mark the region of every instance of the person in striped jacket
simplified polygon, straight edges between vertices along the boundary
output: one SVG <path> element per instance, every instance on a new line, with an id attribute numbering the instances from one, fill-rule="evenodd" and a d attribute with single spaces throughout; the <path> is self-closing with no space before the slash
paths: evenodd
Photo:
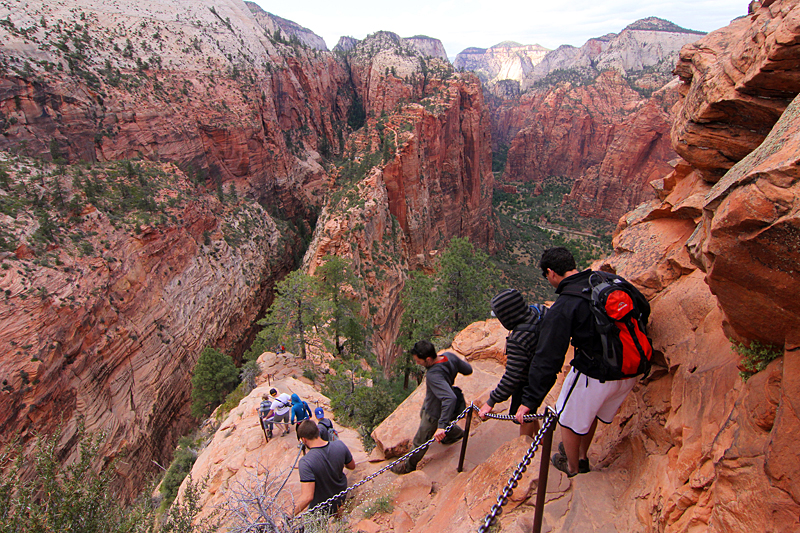
<path id="1" fill-rule="evenodd" d="M 524 388 L 527 384 L 530 364 L 537 345 L 539 333 L 539 325 L 546 309 L 542 306 L 528 306 L 522 294 L 517 289 L 506 289 L 494 297 L 491 302 L 492 313 L 509 332 L 506 341 L 506 365 L 504 374 L 495 389 L 490 393 L 489 398 L 479 411 L 479 416 L 485 420 L 488 413 L 492 412 L 495 405 L 511 398 L 509 414 L 515 415 L 520 405 Z M 520 435 L 532 436 L 539 429 L 538 420 L 521 424 Z"/>

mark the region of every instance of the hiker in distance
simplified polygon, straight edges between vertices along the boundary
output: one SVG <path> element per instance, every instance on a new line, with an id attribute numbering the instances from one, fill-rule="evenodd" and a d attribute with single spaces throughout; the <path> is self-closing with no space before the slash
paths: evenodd
<path id="1" fill-rule="evenodd" d="M 308 453 L 299 460 L 299 473 L 301 485 L 301 493 L 295 504 L 294 515 L 298 515 L 308 507 L 312 508 L 346 489 L 347 485 L 347 478 L 344 472 L 344 467 L 352 471 L 355 467 L 355 462 L 347 446 L 340 439 L 329 443 L 320 437 L 317 424 L 311 420 L 305 420 L 298 426 L 297 431 L 300 441 L 309 449 Z M 330 514 L 335 513 L 343 501 L 340 497 L 330 507 Z"/>
<path id="2" fill-rule="evenodd" d="M 273 435 L 274 410 L 272 408 L 272 401 L 268 394 L 263 394 L 261 402 L 258 409 L 259 417 L 262 429 L 264 433 L 266 441 L 269 442 Z"/>
<path id="3" fill-rule="evenodd" d="M 451 352 L 445 352 L 438 356 L 432 343 L 425 339 L 417 342 L 411 350 L 414 359 L 417 364 L 426 368 L 426 395 L 420 413 L 420 423 L 412 445 L 414 449 L 432 438 L 443 444 L 452 444 L 461 439 L 464 432 L 458 425 L 454 425 L 447 433 L 445 429 L 466 407 L 463 392 L 453 384 L 457 374 L 469 375 L 473 372 L 471 365 Z M 392 467 L 392 471 L 397 474 L 404 474 L 414 471 L 428 449 L 424 448 L 411 456 L 404 462 L 399 463 Z"/>
<path id="4" fill-rule="evenodd" d="M 270 391 L 270 395 L 275 399 L 272 403 L 272 409 L 274 412 L 274 421 L 278 426 L 279 430 L 283 426 L 283 430 L 280 435 L 282 437 L 286 435 L 290 432 L 289 427 L 289 422 L 290 412 L 292 405 L 291 397 L 286 392 L 279 395 L 277 389 L 273 388 Z"/>
<path id="5" fill-rule="evenodd" d="M 320 435 L 322 439 L 329 442 L 334 440 L 338 440 L 338 432 L 334 429 L 332 421 L 324 416 L 324 409 L 321 407 L 316 407 L 314 412 Z"/>
<path id="6" fill-rule="evenodd" d="M 546 311 L 545 306 L 528 306 L 522 294 L 517 289 L 506 289 L 495 296 L 491 301 L 492 312 L 509 332 L 506 339 L 506 364 L 505 371 L 500 381 L 478 413 L 481 419 L 485 420 L 488 413 L 492 412 L 495 405 L 511 398 L 509 414 L 515 415 L 521 403 L 523 391 L 527 383 L 530 364 L 535 352 L 539 335 L 539 327 Z M 520 435 L 532 436 L 540 428 L 537 420 L 520 424 Z"/>
<path id="7" fill-rule="evenodd" d="M 291 402 L 292 402 L 290 423 L 294 424 L 296 432 L 301 422 L 311 418 L 312 414 L 306 401 L 300 399 L 299 395 L 294 392 L 291 396 Z M 298 442 L 300 439 L 299 434 L 297 434 Z"/>
<path id="8" fill-rule="evenodd" d="M 574 347 L 574 357 L 570 364 L 572 368 L 562 386 L 556 406 L 561 427 L 562 441 L 559 450 L 552 458 L 553 466 L 571 476 L 590 471 L 588 451 L 599 420 L 609 424 L 626 397 L 638 380 L 632 376 L 648 371 L 652 349 L 643 329 L 650 312 L 649 304 L 639 291 L 621 278 L 612 274 L 587 270 L 578 272 L 573 255 L 566 248 L 558 247 L 545 250 L 539 264 L 543 275 L 559 295 L 544 317 L 536 350 L 530 366 L 527 386 L 524 390 L 521 405 L 516 414 L 517 421 L 521 422 L 524 415 L 537 410 L 554 383 L 562 367 L 570 342 Z M 593 289 L 608 290 L 617 293 L 622 289 L 629 296 L 626 302 L 614 300 L 619 294 L 609 297 L 617 309 L 627 305 L 626 320 L 630 320 L 627 326 L 636 339 L 626 338 L 627 344 L 645 348 L 633 365 L 627 357 L 634 357 L 626 351 L 627 368 L 622 370 L 606 361 L 616 352 L 610 342 L 615 329 L 620 339 L 624 333 L 613 321 L 607 330 L 599 326 L 604 311 L 593 304 L 593 292 L 602 297 L 601 291 Z"/>

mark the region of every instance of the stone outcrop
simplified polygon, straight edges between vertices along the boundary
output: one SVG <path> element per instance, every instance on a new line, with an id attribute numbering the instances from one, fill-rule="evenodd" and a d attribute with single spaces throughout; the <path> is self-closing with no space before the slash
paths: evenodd
<path id="1" fill-rule="evenodd" d="M 502 105 L 494 114 L 498 143 L 505 138 L 511 139 L 503 182 L 541 181 L 550 176 L 563 176 L 576 180 L 566 200 L 574 204 L 581 215 L 615 220 L 642 201 L 652 199 L 655 195 L 648 183 L 670 171 L 668 162 L 676 157 L 669 140 L 670 108 L 677 98 L 677 85 L 669 85 L 645 101 L 616 71 L 607 71 L 598 77 L 594 84 L 577 86 L 565 84 L 545 92 L 533 92 L 523 95 L 518 101 Z"/>
<path id="2" fill-rule="evenodd" d="M 691 43 L 702 37 L 705 33 L 680 27 L 668 21 L 653 16 L 632 23 L 618 34 L 613 33 L 588 40 L 582 47 L 562 46 L 546 55 L 535 65 L 522 82 L 523 91 L 533 87 L 535 83 L 557 70 L 575 70 L 582 71 L 583 75 L 593 77 L 608 69 L 616 70 L 624 75 L 649 68 L 668 75 L 677 57 L 677 53 L 684 44 Z"/>
<path id="3" fill-rule="evenodd" d="M 353 149 L 365 160 L 380 154 L 382 163 L 359 176 L 353 191 L 359 200 L 326 207 L 320 217 L 315 238 L 306 256 L 306 265 L 312 273 L 326 255 L 340 255 L 351 259 L 369 288 L 362 299 L 377 310 L 372 313 L 376 334 L 374 340 L 380 361 L 386 365 L 394 360 L 399 348 L 394 344 L 402 311 L 399 305 L 399 295 L 407 269 L 430 268 L 436 253 L 455 235 L 466 236 L 476 245 L 485 248 L 493 245 L 491 194 L 493 183 L 489 137 L 489 119 L 478 80 L 470 74 L 453 74 L 448 64 L 418 56 L 403 54 L 403 42 L 384 32 L 360 42 L 348 57 L 357 92 L 369 117 L 366 127 L 352 137 Z M 400 103 L 409 97 L 420 103 Z"/>
<path id="4" fill-rule="evenodd" d="M 288 37 L 294 37 L 302 44 L 321 51 L 328 51 L 326 44 L 323 38 L 317 35 L 309 29 L 301 26 L 294 22 L 264 11 L 259 5 L 253 2 L 245 1 L 245 4 L 253 14 L 261 27 L 267 32 L 274 36 L 277 29 Z"/>
<path id="5" fill-rule="evenodd" d="M 669 139 L 670 120 L 669 110 L 677 99 L 677 82 L 673 82 L 656 93 L 614 129 L 601 162 L 586 169 L 575 181 L 569 194 L 565 197 L 565 201 L 574 205 L 581 216 L 597 218 L 616 219 L 643 202 L 653 198 L 655 192 L 649 184 L 669 173 L 672 169 L 669 163 L 674 154 Z"/>
<path id="6" fill-rule="evenodd" d="M 654 197 L 649 182 L 669 171 L 668 164 L 676 155 L 666 134 L 671 123 L 670 110 L 677 96 L 674 84 L 663 87 L 672 77 L 671 71 L 681 46 L 700 37 L 703 33 L 681 28 L 661 19 L 650 17 L 630 25 L 618 34 L 610 34 L 590 40 L 579 48 L 563 46 L 544 55 L 520 81 L 518 86 L 494 84 L 490 89 L 496 98 L 492 100 L 492 139 L 495 149 L 508 146 L 508 158 L 502 182 L 539 181 L 551 176 L 563 177 L 574 182 L 572 192 L 564 199 L 574 205 L 582 216 L 598 217 L 613 221 L 640 202 Z"/>

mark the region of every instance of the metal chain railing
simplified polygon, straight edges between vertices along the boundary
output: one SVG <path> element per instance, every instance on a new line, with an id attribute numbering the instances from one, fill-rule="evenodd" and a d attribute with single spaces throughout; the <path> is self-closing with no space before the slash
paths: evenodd
<path id="1" fill-rule="evenodd" d="M 483 415 L 489 418 L 500 420 L 507 420 L 516 421 L 516 415 L 504 415 L 492 413 L 491 412 Z M 547 413 L 537 414 L 532 413 L 524 415 L 523 422 L 531 422 L 535 420 L 547 418 L 548 414 Z M 477 407 L 472 407 L 477 411 Z"/>
<path id="2" fill-rule="evenodd" d="M 357 488 L 410 457 L 417 452 L 430 446 L 435 440 L 433 437 L 426 442 L 370 475 L 337 494 L 315 506 L 314 508 L 306 510 L 296 517 L 299 518 L 306 514 L 312 513 L 326 506 L 330 505 L 339 498 L 345 498 L 347 494 L 353 491 Z M 449 431 L 456 423 L 467 415 L 474 407 L 471 404 L 463 411 L 445 428 L 445 432 Z"/>
<path id="3" fill-rule="evenodd" d="M 517 485 L 519 480 L 538 449 L 542 441 L 552 424 L 554 424 L 558 417 L 552 409 L 548 407 L 545 413 L 536 417 L 545 419 L 541 429 L 535 435 L 532 443 L 522 460 L 518 465 L 504 488 L 478 530 L 479 533 L 487 533 L 497 517 L 502 513 L 502 507 L 505 506 Z M 501 416 L 509 416 L 507 415 L 498 415 Z"/>

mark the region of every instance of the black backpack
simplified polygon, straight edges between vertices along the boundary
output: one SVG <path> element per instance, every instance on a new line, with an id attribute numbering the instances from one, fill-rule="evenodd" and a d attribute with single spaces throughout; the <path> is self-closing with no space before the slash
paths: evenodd
<path id="1" fill-rule="evenodd" d="M 339 439 L 337 430 L 335 430 L 333 426 L 332 421 L 324 417 L 317 425 L 325 430 L 323 439 L 329 442 L 332 442 Z M 322 434 L 322 430 L 320 433 Z"/>
<path id="2" fill-rule="evenodd" d="M 547 307 L 539 304 L 532 304 L 529 306 L 535 316 L 534 320 L 522 323 L 515 326 L 513 331 L 518 331 L 531 332 L 537 334 L 531 340 L 534 349 L 535 349 L 542 321 L 547 311 Z"/>
<path id="3" fill-rule="evenodd" d="M 589 287 L 579 291 L 566 289 L 561 293 L 580 296 L 588 300 L 594 317 L 596 330 L 601 340 L 603 353 L 597 358 L 605 372 L 605 381 L 618 380 L 649 373 L 652 354 L 652 344 L 646 333 L 646 325 L 650 310 L 649 303 L 639 290 L 627 281 L 617 276 L 601 272 L 593 272 L 589 278 Z"/>

